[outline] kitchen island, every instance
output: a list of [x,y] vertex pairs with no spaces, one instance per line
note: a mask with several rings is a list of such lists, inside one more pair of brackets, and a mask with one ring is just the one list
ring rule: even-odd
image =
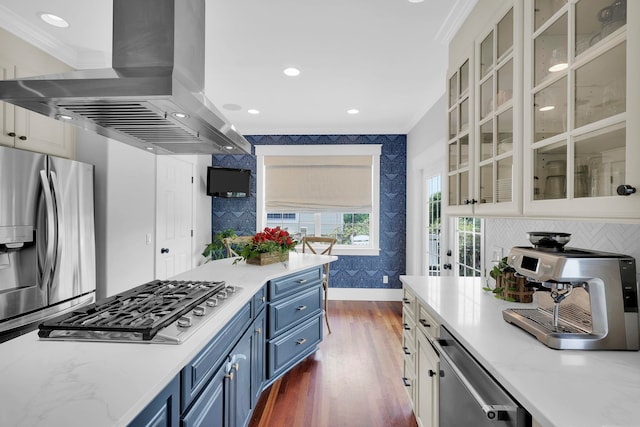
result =
[[135,418],[225,326],[253,297],[268,281],[316,267],[336,259],[338,257],[291,253],[287,264],[280,263],[264,266],[248,265],[244,263],[233,264],[233,258],[210,262],[173,278],[177,280],[223,280],[238,287],[236,295],[222,306],[214,318],[179,345],[64,341],[40,341],[35,331],[6,342],[0,345],[0,426],[106,426],[125,426]]
[[523,330],[504,321],[502,317],[502,310],[513,307],[532,307],[536,303],[524,304],[503,301],[495,298],[492,293],[483,291],[484,282],[479,278],[430,277],[420,276],[401,276],[401,281],[435,317],[437,321],[448,329],[498,382],[543,426],[571,427],[606,426],[640,426],[640,351],[597,351],[555,350],[547,347]]

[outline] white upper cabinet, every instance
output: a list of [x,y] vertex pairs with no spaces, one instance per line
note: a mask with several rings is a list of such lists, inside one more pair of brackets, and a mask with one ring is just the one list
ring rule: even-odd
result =
[[617,192],[640,190],[640,168],[632,162],[640,160],[640,97],[626,95],[640,93],[637,76],[640,71],[640,2],[620,0],[526,0],[525,8],[524,140],[525,144],[523,193],[525,216],[640,219],[640,193],[619,196]]
[[[0,144],[17,148],[69,158],[75,158],[76,138],[76,131],[72,125],[54,119],[4,102],[0,102]],[[0,30],[0,79],[11,79],[63,72],[70,70],[70,68],[4,30]]]
[[[467,215],[513,215],[521,213],[521,175],[522,131],[522,11],[521,2],[504,2],[500,9],[493,9],[490,18],[481,20],[482,30],[459,38],[467,40],[458,43],[459,46],[470,45],[469,53],[450,66],[448,81],[448,213]],[[450,56],[450,61],[457,59],[460,55],[454,51]]]

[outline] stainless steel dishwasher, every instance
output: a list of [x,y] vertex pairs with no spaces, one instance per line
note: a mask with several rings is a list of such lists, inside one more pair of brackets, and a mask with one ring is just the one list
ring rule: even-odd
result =
[[439,418],[441,427],[449,427],[472,426],[476,427],[489,426],[506,426],[531,427],[531,415],[513,399],[451,334],[446,328],[441,327],[440,338],[433,343],[440,356],[439,403]]

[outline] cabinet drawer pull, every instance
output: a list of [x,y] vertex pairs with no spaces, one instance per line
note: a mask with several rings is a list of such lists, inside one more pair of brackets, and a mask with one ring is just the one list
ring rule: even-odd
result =
[[411,385],[410,381],[405,377],[402,378],[404,384],[406,387],[410,387]]
[[403,326],[404,330],[409,330],[410,332],[411,328],[407,323],[404,323]]
[[264,303],[266,300],[266,298],[267,297],[263,296],[259,299],[261,300],[259,301]]
[[16,135],[16,133],[14,132],[9,132],[7,135],[11,137],[15,137]]
[[301,305],[297,307],[296,310],[298,311],[302,311],[307,309],[307,306],[305,305]]
[[27,137],[25,136],[20,136],[19,139],[23,141],[26,141],[27,139]]
[[306,283],[309,280],[305,279],[301,279],[297,281],[297,283],[302,284]]
[[405,355],[411,355],[411,352],[409,352],[407,347],[404,347],[402,348]]
[[430,369],[429,368],[428,373],[429,377],[432,377],[437,375],[438,374],[434,371]]
[[406,304],[410,304],[411,301],[409,299],[405,298],[403,298],[403,303]]
[[431,327],[431,323],[430,325],[425,319],[421,319],[419,320],[421,324],[425,327],[429,328]]
[[262,332],[261,328],[259,328],[254,331],[258,334],[261,334]]
[[230,380],[233,380],[233,372],[231,372],[227,374],[226,373],[225,377]]
[[305,343],[308,340],[305,338],[300,338],[302,339],[298,339],[296,342],[297,345],[301,345]]

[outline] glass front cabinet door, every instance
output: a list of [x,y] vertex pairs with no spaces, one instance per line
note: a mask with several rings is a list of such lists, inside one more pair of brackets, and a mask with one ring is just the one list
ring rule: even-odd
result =
[[640,97],[640,30],[640,1],[612,0],[526,0],[525,5],[524,34],[524,138],[525,148],[523,170],[524,213],[539,216],[611,218],[640,218]]
[[522,2],[502,2],[507,5],[494,13],[484,31],[474,39],[472,53],[449,72],[448,83],[448,212],[456,214],[495,215],[511,215],[521,213],[521,187],[520,158],[522,151]]

